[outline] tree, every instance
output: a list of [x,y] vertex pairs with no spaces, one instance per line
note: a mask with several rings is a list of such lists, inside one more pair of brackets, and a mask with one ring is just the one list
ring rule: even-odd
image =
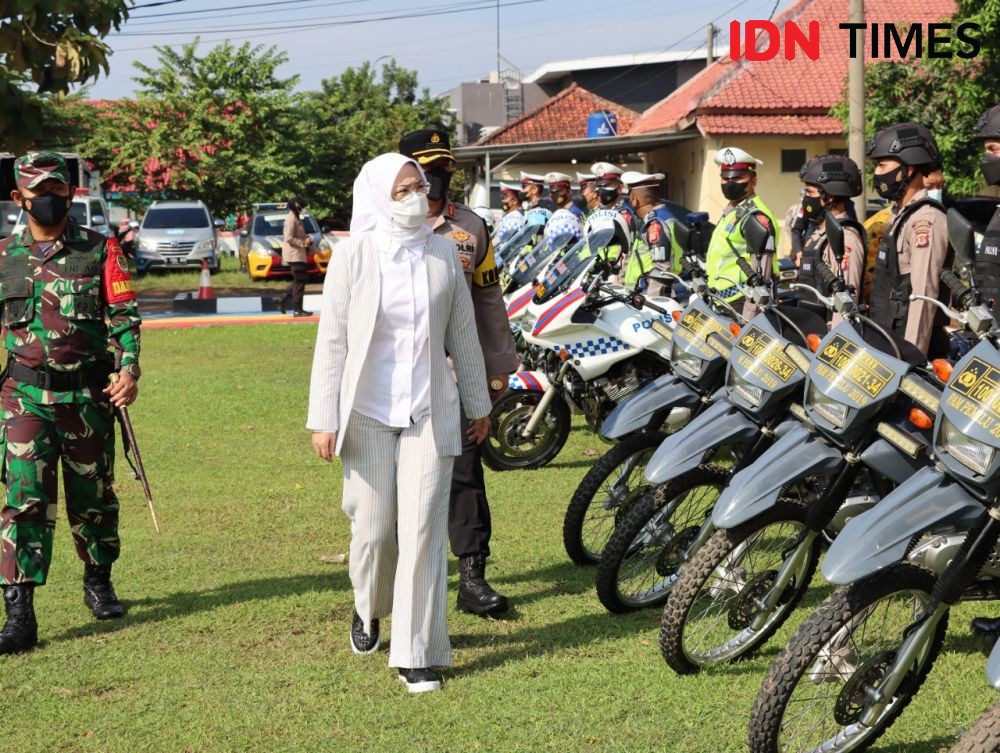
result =
[[[866,135],[870,137],[881,128],[899,122],[919,122],[929,127],[934,134],[941,152],[948,192],[953,195],[977,194],[983,184],[978,166],[982,155],[982,144],[974,138],[976,122],[985,109],[1000,102],[997,95],[1000,88],[1000,0],[957,0],[957,13],[950,20],[952,27],[951,41],[944,50],[950,54],[946,57],[936,58],[925,57],[916,61],[884,62],[866,66]],[[957,39],[954,32],[958,25],[967,22],[979,25],[980,54],[970,59],[959,58],[955,53],[968,50],[968,46]],[[847,124],[846,89],[845,99],[832,111]]]
[[342,74],[323,81],[321,91],[304,94],[303,108],[309,115],[300,122],[297,155],[302,161],[313,166],[305,174],[301,192],[310,198],[314,207],[324,207],[331,216],[344,223],[350,220],[353,181],[364,163],[378,154],[397,150],[401,135],[410,130],[439,125],[448,120],[445,99],[432,97],[426,88],[418,94],[417,73],[400,67],[392,60],[383,67],[378,81],[372,65],[367,61],[357,68],[348,68]]
[[0,136],[5,150],[18,151],[36,140],[46,112],[46,103],[38,94],[68,92],[71,85],[98,78],[100,71],[109,72],[108,56],[112,53],[102,39],[113,29],[117,30],[127,17],[131,0],[89,0],[85,3],[72,0],[0,0],[3,21],[0,25]]
[[306,166],[293,158],[292,142],[298,116],[292,91],[298,77],[280,78],[276,69],[288,59],[274,47],[220,44],[203,56],[197,55],[198,39],[178,50],[157,46],[158,60],[156,67],[137,63],[137,99],[105,103],[95,119],[93,133],[81,146],[113,184],[132,184],[138,193],[200,198],[219,216],[254,202],[273,200],[296,190]]

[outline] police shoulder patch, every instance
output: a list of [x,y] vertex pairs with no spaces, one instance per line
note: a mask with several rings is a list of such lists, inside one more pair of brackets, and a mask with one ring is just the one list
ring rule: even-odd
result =
[[653,220],[649,225],[647,229],[647,236],[649,244],[659,244],[661,240],[662,234],[661,225],[659,221]]
[[923,248],[930,245],[931,224],[929,220],[918,220],[913,223],[914,241],[914,245],[919,248]]

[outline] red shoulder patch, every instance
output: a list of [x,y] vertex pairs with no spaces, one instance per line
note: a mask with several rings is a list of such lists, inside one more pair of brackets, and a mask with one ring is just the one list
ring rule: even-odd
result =
[[127,260],[116,239],[110,237],[106,243],[106,257],[102,273],[102,296],[106,304],[116,304],[135,301],[136,297],[129,270]]
[[647,231],[648,241],[650,245],[655,244],[659,244],[661,237],[661,226],[659,222],[654,220],[649,226]]

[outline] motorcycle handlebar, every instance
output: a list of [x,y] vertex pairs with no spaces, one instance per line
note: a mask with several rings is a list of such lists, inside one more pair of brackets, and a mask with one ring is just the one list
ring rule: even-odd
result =
[[821,263],[816,265],[816,275],[818,279],[820,289],[828,293],[841,292],[844,288],[843,283],[826,264]]
[[949,269],[942,269],[940,276],[941,281],[952,293],[954,304],[961,308],[968,308],[972,302],[973,292],[971,288],[963,283],[959,276]]

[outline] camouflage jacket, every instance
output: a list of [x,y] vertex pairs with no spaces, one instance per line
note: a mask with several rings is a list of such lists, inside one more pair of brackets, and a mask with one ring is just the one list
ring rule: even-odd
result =
[[[110,360],[109,345],[113,345],[118,353],[121,367],[138,375],[140,317],[126,259],[116,241],[70,222],[61,239],[51,243],[33,241],[28,227],[20,234],[0,240],[0,295],[3,343],[8,355],[27,367],[52,371],[76,371]],[[39,403],[75,402],[77,392],[56,392],[18,383],[18,390],[26,397]],[[89,393],[89,388],[78,392]]]

